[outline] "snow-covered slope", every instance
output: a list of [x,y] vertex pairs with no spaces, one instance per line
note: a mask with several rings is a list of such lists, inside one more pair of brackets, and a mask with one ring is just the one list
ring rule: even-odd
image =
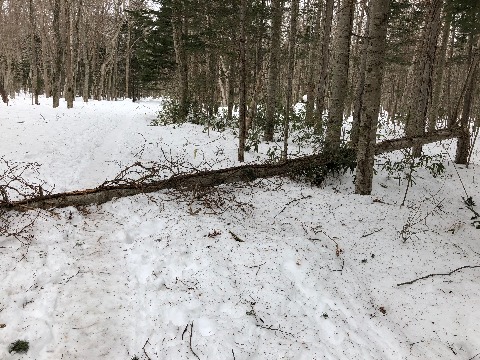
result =
[[[474,359],[480,356],[480,280],[480,231],[471,226],[471,212],[464,206],[461,178],[468,194],[479,204],[480,155],[477,144],[470,169],[446,164],[446,174],[435,179],[423,169],[416,172],[416,184],[408,190],[406,206],[400,206],[407,185],[378,172],[372,196],[353,195],[352,175],[327,180],[322,189],[280,178],[219,187],[201,197],[188,193],[164,192],[130,197],[82,209],[68,208],[42,212],[30,232],[33,237],[27,247],[15,238],[0,237],[0,325],[0,359],[176,359],[331,359]],[[236,141],[230,133],[204,133],[202,127],[191,125],[159,127],[148,126],[161,104],[157,100],[75,103],[75,109],[53,109],[45,98],[40,106],[31,106],[28,98],[19,97],[0,109],[0,155],[10,161],[40,163],[38,177],[57,192],[95,187],[135,161],[161,161],[166,156],[179,159],[193,167],[223,167],[236,165]],[[19,339],[28,341],[31,349],[24,355],[8,352],[9,344]],[[453,153],[454,147],[447,143],[427,146],[427,153],[443,151]],[[396,285],[431,274],[445,274],[464,266],[471,266],[447,275],[436,275],[405,285]],[[247,159],[252,162],[258,155],[252,152]]]

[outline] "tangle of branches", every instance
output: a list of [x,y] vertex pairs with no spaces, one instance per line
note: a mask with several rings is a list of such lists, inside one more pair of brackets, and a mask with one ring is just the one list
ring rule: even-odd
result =
[[50,194],[50,191],[44,190],[44,183],[38,182],[37,177],[40,164],[34,163],[20,163],[7,161],[4,157],[0,157],[0,206],[0,236],[11,237],[17,238],[23,244],[28,244],[31,240],[31,236],[28,231],[38,218],[41,212],[36,209],[34,214],[30,211],[21,213],[8,210],[8,206],[12,201],[29,199]]

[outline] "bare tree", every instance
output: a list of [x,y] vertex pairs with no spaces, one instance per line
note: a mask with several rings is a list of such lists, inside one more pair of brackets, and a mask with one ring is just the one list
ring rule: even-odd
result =
[[376,136],[381,95],[383,72],[385,61],[385,46],[390,0],[372,0],[371,5],[370,13],[368,45],[366,54],[365,81],[361,113],[361,118],[359,132],[359,139],[357,149],[357,165],[355,185],[355,193],[365,195],[370,194],[372,190],[372,184]]
[[341,0],[338,11],[337,20],[337,26],[335,36],[334,50],[332,69],[330,105],[326,131],[325,146],[331,149],[335,150],[339,148],[341,140],[341,130],[343,122],[345,100],[347,93],[351,36],[355,0]]
[[266,122],[264,138],[267,141],[272,141],[274,134],[275,118],[277,99],[277,93],[279,70],[279,61],[281,45],[281,29],[283,10],[283,0],[272,0],[272,27],[271,31],[270,54],[269,66],[268,85],[266,109]]

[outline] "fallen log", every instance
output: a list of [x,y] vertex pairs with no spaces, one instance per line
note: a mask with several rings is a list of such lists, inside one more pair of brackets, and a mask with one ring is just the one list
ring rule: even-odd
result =
[[[143,193],[149,193],[167,189],[190,189],[210,187],[231,183],[252,181],[259,178],[265,178],[284,175],[301,171],[303,169],[314,166],[323,166],[334,160],[334,155],[322,153],[320,154],[291,159],[275,164],[254,164],[209,171],[202,171],[190,174],[174,175],[167,179],[156,181],[146,184],[137,184],[102,186],[92,189],[46,195],[18,201],[6,202],[0,202],[0,209],[9,210],[26,211],[38,208],[42,209],[59,208],[71,206],[85,206],[93,204],[101,204],[116,198],[126,197]],[[458,137],[460,130],[455,129],[451,130],[440,130],[427,134],[423,137],[405,138],[384,141],[376,144],[375,154],[385,153],[419,144],[425,144],[442,140]]]
[[411,147],[418,145],[424,145],[426,144],[459,137],[462,135],[462,130],[458,127],[451,129],[442,129],[427,133],[423,136],[419,137],[406,137],[402,138],[383,141],[375,145],[375,154],[378,155],[384,153]]

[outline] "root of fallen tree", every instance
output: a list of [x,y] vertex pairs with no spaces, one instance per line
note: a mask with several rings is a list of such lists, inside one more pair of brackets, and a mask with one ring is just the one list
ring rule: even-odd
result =
[[[332,161],[334,155],[328,154],[317,154],[294,159],[289,159],[283,162],[275,164],[261,164],[247,165],[211,171],[201,171],[190,174],[174,174],[170,178],[148,182],[135,181],[127,182],[108,182],[96,188],[70,192],[34,196],[17,201],[0,201],[0,209],[7,210],[27,211],[33,209],[46,209],[73,206],[85,206],[93,204],[102,204],[113,199],[167,189],[192,189],[210,187],[237,182],[248,182],[260,178],[266,178],[276,176],[283,176],[300,171],[308,167],[325,165]],[[376,144],[375,151],[377,155],[383,153],[398,150],[415,145],[420,145],[457,137],[459,136],[460,130],[455,129],[451,130],[439,130],[420,137],[389,140]]]

